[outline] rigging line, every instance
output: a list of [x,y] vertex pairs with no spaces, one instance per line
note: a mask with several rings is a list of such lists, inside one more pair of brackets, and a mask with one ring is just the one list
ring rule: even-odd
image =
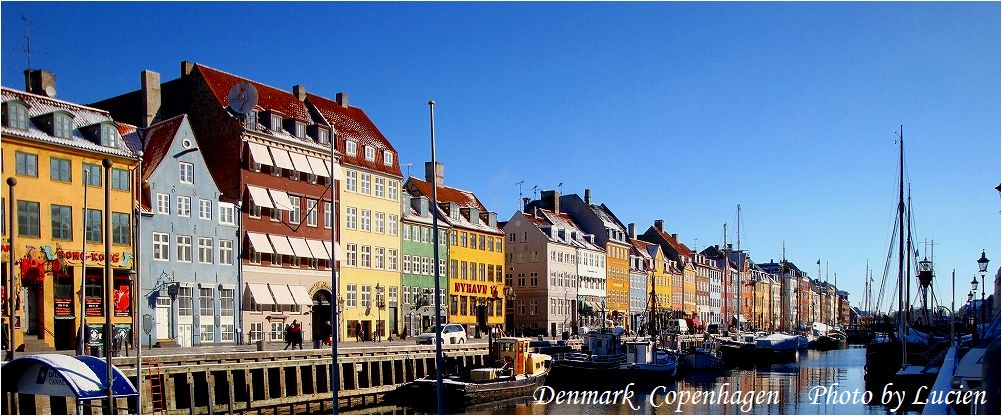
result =
[[[881,282],[875,309],[877,311],[881,311],[882,309],[883,302],[888,275],[890,271],[891,264],[897,233],[897,215],[895,215],[895,225],[891,232],[891,236],[887,254],[884,265]],[[894,288],[896,289],[896,284]]]

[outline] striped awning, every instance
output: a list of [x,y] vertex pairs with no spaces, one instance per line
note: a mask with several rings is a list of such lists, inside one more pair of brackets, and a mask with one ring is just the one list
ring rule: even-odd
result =
[[314,257],[319,259],[326,260],[330,260],[330,254],[327,250],[323,241],[318,240],[306,239],[307,243],[311,252],[313,253]]
[[289,242],[287,237],[278,235],[268,234],[268,238],[271,242],[274,248],[276,253],[283,255],[288,255],[292,256],[296,255],[291,246]]
[[314,174],[313,170],[306,156],[298,153],[291,152],[290,155],[294,166],[297,171],[309,174]]
[[295,168],[290,157],[289,153],[285,150],[268,147],[269,151],[271,154],[276,166],[284,169],[295,170]]
[[276,303],[266,284],[254,283],[246,283],[247,289],[249,291],[254,302],[261,305],[272,305]]
[[324,161],[315,157],[309,156],[307,158],[310,165],[314,174],[318,176],[326,177],[330,177],[328,170]]

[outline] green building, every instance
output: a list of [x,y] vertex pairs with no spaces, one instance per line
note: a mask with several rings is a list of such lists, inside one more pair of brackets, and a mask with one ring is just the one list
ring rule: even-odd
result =
[[[434,244],[431,205],[425,196],[410,196],[403,192],[402,201],[402,280],[401,284],[403,297],[402,314],[405,331],[408,336],[414,336],[430,330],[434,325],[435,300],[434,295]],[[450,224],[439,214],[439,288],[442,301],[441,317],[444,324],[447,319],[447,289],[448,281],[447,270],[449,248],[448,243]]]

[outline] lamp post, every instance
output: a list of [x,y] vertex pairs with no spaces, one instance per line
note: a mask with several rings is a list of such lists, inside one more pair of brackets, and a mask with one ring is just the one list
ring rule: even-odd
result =
[[378,282],[376,286],[376,307],[377,311],[376,334],[376,341],[381,341],[382,332],[381,321],[381,310],[383,305],[382,298],[382,294],[384,287]]
[[969,292],[967,298],[967,300],[968,304],[966,316],[967,314],[967,324],[968,326],[972,326],[972,322],[974,314],[973,310],[972,312],[973,305],[972,300],[973,302],[973,292]]
[[973,301],[976,296],[978,284],[977,277],[972,277],[971,286],[972,290],[970,294],[971,298],[972,306],[974,309],[974,338],[976,341],[979,337],[978,322],[978,307]]
[[506,320],[506,324],[508,324],[507,332],[514,335],[514,314],[515,310],[514,303],[516,296],[513,289],[510,285],[504,287],[504,293],[506,300],[505,310],[507,315]]
[[[989,261],[986,257],[985,250],[983,250],[980,257],[977,261],[979,268],[979,273],[981,277],[981,304],[980,308],[981,314],[981,322],[984,323],[986,322],[985,309],[985,287],[984,280],[988,265]],[[998,302],[997,298],[994,302]]]
[[15,232],[17,226],[14,208],[16,205],[14,194],[14,188],[17,182],[16,178],[11,177],[6,180],[9,190],[7,212],[9,217],[8,224],[8,235],[10,251],[8,264],[9,268],[7,286],[7,296],[6,303],[8,314],[7,330],[8,342],[7,360],[10,361],[14,359],[16,347],[15,334],[15,298],[15,269],[14,264]]

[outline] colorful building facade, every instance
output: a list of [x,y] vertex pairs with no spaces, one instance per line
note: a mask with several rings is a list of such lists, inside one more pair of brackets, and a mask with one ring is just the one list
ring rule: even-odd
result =
[[[421,196],[414,196],[404,193],[401,198],[402,202],[401,237],[402,304],[405,321],[405,332],[409,337],[433,330],[435,313],[435,274],[433,221],[432,216],[437,214],[427,197]],[[439,246],[438,254],[441,264],[448,264],[450,224],[443,218],[438,218]],[[448,277],[447,272],[443,266],[439,271],[439,289],[443,303],[447,301]],[[443,323],[448,317],[448,313],[440,313]],[[443,305],[442,312],[447,309]]]

